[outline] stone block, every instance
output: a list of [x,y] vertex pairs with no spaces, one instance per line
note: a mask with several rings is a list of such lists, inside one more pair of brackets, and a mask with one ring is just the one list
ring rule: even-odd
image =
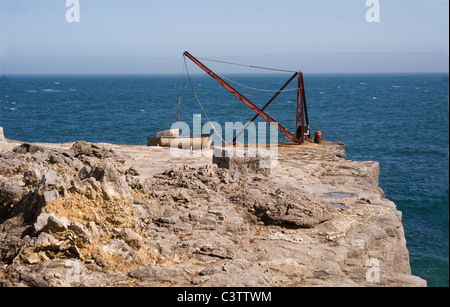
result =
[[213,163],[218,165],[218,167],[227,169],[245,174],[261,174],[265,176],[270,175],[271,165],[271,155],[269,151],[265,149],[255,148],[229,147],[216,147],[214,150],[213,159]]
[[157,132],[156,137],[156,138],[167,137],[179,137],[179,129],[171,129],[169,130]]

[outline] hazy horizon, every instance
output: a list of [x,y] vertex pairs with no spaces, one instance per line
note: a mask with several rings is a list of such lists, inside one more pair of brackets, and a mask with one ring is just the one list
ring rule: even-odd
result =
[[[265,66],[269,62],[271,67],[299,71],[311,74],[388,73],[448,73],[448,56],[444,53],[346,53],[309,54],[285,56],[271,56],[219,57],[215,59],[233,61],[244,64]],[[11,57],[5,62],[1,62],[3,75],[22,74],[172,74],[182,74],[185,69],[181,54],[179,57],[135,57],[131,58],[121,57],[82,57],[66,58],[62,57],[44,58],[25,58]],[[271,73],[269,71],[225,65],[206,61],[201,61],[207,66],[222,73],[250,74],[259,73]],[[195,74],[204,72],[187,59],[190,73]],[[320,62],[320,67],[314,64]]]
[[[217,2],[202,0],[144,1],[130,0],[126,2],[115,2],[99,0],[0,0],[0,74],[181,74],[183,70],[182,52],[186,50],[196,57],[204,57],[247,64],[303,71],[309,73],[442,73],[449,72],[449,2],[441,0],[344,0],[287,0],[276,2],[265,0],[230,0],[226,2]],[[224,73],[253,73],[236,67],[208,62],[207,66]],[[378,3],[378,20],[370,20],[370,13],[374,3]],[[78,20],[71,20],[71,14],[74,3],[78,3]],[[188,64],[193,73],[199,72],[197,66]]]

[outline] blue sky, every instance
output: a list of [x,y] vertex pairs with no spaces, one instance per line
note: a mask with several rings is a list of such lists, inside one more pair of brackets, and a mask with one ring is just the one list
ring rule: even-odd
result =
[[0,0],[0,40],[1,72],[5,74],[12,73],[180,73],[182,51],[187,50],[194,55],[243,62],[256,65],[274,66],[313,72],[421,72],[448,71],[449,2],[445,0],[380,0],[380,22],[367,22],[365,17],[367,11],[366,0],[231,0],[225,1],[187,0],[126,0],[80,0],[80,23],[70,23],[66,22],[66,0]]

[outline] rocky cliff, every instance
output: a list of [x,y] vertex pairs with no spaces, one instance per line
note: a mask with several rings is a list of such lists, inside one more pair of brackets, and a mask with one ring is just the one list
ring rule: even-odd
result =
[[86,143],[54,144],[28,144],[0,139],[0,285],[5,286],[426,286],[426,281],[412,275],[400,213],[392,202],[386,199],[378,185],[379,163],[346,161],[343,143],[329,143],[279,147],[277,163],[267,175],[221,168],[212,163],[212,151],[205,151],[200,157],[189,155],[173,156],[169,148]]

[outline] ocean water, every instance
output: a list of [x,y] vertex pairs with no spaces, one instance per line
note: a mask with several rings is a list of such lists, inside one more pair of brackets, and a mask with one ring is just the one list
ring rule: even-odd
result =
[[[347,159],[359,161],[376,160],[381,164],[380,186],[403,214],[403,221],[413,274],[426,279],[430,287],[449,286],[449,74],[372,75],[368,74],[346,75],[311,75],[304,73],[309,118],[312,133],[319,129],[327,141],[340,141],[346,144]],[[181,97],[180,120],[192,124],[193,114],[201,114],[203,124],[206,118],[194,97],[185,73],[178,76],[159,75],[73,76],[0,76],[0,122],[6,138],[31,142],[70,142],[80,140],[121,144],[146,144],[148,136],[153,136],[157,131],[169,129],[175,119],[179,97]],[[209,118],[223,126],[227,122],[248,122],[255,113],[212,79],[204,74],[192,75],[192,83]],[[265,111],[292,132],[295,126],[296,91],[288,91],[281,94]],[[236,82],[254,88],[277,90],[289,79],[290,74],[242,74],[225,76]],[[232,84],[257,106],[263,106],[274,93],[258,91]],[[287,89],[296,87],[294,81]],[[284,135],[279,135],[280,141],[284,141]]]

